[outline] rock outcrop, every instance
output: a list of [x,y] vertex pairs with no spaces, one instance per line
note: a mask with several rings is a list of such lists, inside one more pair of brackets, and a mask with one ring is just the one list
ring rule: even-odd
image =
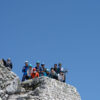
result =
[[3,65],[1,61],[0,63],[0,100],[81,100],[80,96],[75,87],[72,86],[62,82],[57,81],[57,80],[46,77],[35,78],[35,79],[24,81],[26,82],[20,82],[20,81],[17,75],[15,74],[7,68],[4,66]]

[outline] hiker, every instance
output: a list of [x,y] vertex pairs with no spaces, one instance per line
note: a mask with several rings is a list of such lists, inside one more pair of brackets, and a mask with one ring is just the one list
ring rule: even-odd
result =
[[40,66],[40,62],[38,60],[36,63],[36,67],[35,67],[37,72],[38,72],[41,77],[41,75],[42,68]]
[[6,62],[2,57],[3,64],[6,68]]
[[9,68],[12,69],[13,67],[12,63],[10,58],[8,58],[6,62],[4,59],[2,59],[4,66]]
[[58,75],[57,74],[54,70],[54,68],[51,68],[50,77],[56,79],[58,79]]
[[24,81],[28,79],[27,72],[27,71],[29,68],[29,66],[28,61],[25,61],[25,65],[22,70],[23,74],[22,81]]
[[30,64],[29,63],[29,67],[27,71],[27,75],[28,79],[31,79],[31,75],[33,71],[32,69],[32,65]]
[[58,75],[58,80],[62,82],[64,82],[65,78],[63,77],[65,77],[63,72],[61,70],[60,73]]
[[66,82],[66,73],[69,71],[65,70],[63,69],[65,68],[63,68],[61,63],[59,63],[58,66],[58,73],[63,72],[64,76],[64,81],[62,82]]
[[33,79],[40,76],[39,75],[39,74],[36,70],[36,68],[33,68],[33,73],[32,71],[31,78]]
[[58,66],[58,73],[60,73],[61,71],[65,71],[64,70],[61,63],[59,63]]
[[41,70],[42,68],[41,72],[41,76],[46,76],[46,72],[45,63],[42,63],[41,66]]
[[57,64],[54,64],[54,70],[58,75],[58,69]]

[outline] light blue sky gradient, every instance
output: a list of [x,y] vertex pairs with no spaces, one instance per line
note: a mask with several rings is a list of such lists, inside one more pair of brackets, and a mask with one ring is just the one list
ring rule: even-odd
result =
[[100,100],[100,1],[94,0],[0,0],[0,58],[5,58],[5,59],[9,57],[12,59],[14,66],[13,70],[21,79],[22,75],[22,74],[21,70],[25,60],[29,60],[30,63],[34,66],[35,66],[35,62],[38,60],[45,62],[48,68],[52,67],[54,63],[62,62],[64,68],[69,70],[69,72],[67,78],[67,83],[76,86],[82,98],[82,100]]

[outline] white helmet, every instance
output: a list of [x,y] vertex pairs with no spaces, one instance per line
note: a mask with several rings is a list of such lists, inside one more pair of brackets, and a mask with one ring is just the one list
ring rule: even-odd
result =
[[28,63],[28,61],[25,61],[25,63]]

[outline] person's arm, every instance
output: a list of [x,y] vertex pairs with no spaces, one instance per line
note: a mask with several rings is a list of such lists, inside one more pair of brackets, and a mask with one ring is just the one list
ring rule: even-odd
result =
[[65,70],[64,73],[68,73],[68,70]]
[[41,67],[40,67],[39,71],[40,70],[41,73],[43,71]]
[[31,73],[31,80],[33,77],[33,73]]
[[37,77],[39,77],[39,73],[38,72]]
[[42,68],[40,66],[40,70],[39,68],[41,74],[44,72]]
[[23,67],[22,72],[25,72],[25,67]]

